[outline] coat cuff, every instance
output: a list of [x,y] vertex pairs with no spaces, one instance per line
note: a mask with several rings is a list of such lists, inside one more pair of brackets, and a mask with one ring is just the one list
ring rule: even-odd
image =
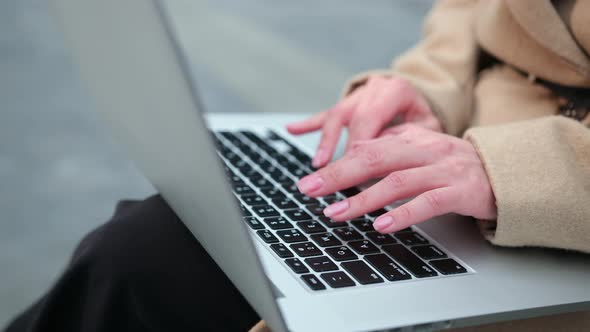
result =
[[497,245],[517,247],[522,246],[536,246],[569,249],[590,253],[590,192],[590,159],[587,150],[590,146],[590,131],[578,122],[561,117],[551,117],[496,126],[471,128],[467,131],[464,137],[474,145],[484,165],[494,193],[498,210],[497,221],[478,221],[482,233],[488,240]]

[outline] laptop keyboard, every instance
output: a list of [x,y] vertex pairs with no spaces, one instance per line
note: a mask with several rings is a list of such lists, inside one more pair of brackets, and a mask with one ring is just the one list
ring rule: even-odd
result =
[[406,280],[467,273],[467,269],[460,263],[416,230],[410,227],[392,234],[380,234],[373,229],[372,221],[387,210],[380,209],[348,222],[334,222],[323,215],[323,209],[330,204],[359,193],[356,188],[347,189],[325,197],[317,198],[308,197],[299,192],[295,183],[300,178],[312,172],[311,157],[273,131],[260,135],[251,131],[219,131],[213,135],[219,155],[225,164],[224,169],[241,206],[244,221],[284,264],[312,291],[352,287],[360,285],[377,284]]

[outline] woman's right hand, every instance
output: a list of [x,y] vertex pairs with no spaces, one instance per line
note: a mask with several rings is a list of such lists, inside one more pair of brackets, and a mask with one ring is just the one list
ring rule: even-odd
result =
[[301,122],[292,123],[287,125],[287,129],[291,134],[298,135],[320,130],[322,131],[322,136],[312,163],[316,169],[327,165],[332,158],[343,128],[348,127],[347,151],[355,141],[371,139],[379,136],[383,130],[390,126],[394,119],[402,123],[411,123],[432,130],[442,132],[442,125],[438,119],[431,110],[427,101],[408,81],[400,78],[391,77],[371,76],[363,86],[359,87],[330,109],[317,114]]

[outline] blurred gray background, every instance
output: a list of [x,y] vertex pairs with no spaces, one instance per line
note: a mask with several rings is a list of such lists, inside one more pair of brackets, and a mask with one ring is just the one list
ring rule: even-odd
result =
[[[0,329],[18,312],[40,296],[53,282],[65,265],[72,250],[84,234],[109,218],[116,201],[123,198],[144,198],[155,190],[135,168],[104,130],[69,58],[57,25],[50,13],[47,0],[1,0],[0,8]],[[301,0],[297,1],[259,0],[169,0],[169,4],[181,41],[190,60],[208,112],[316,112],[329,106],[336,100],[345,80],[358,71],[389,66],[390,59],[409,47],[419,38],[422,19],[431,4],[430,0],[415,1]]]

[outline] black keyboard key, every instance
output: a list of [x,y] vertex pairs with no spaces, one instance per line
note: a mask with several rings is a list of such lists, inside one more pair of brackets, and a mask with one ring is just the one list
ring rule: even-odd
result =
[[396,232],[397,233],[409,232],[413,232],[413,229],[410,227],[406,227],[408,228],[405,228]]
[[[289,151],[292,156],[296,157],[295,159],[299,160],[297,161],[302,161],[302,163],[305,163],[307,161],[311,162],[311,158],[309,157],[307,153],[304,152],[298,148],[292,145],[291,146],[291,150]],[[300,158],[300,157],[304,157],[305,158]]]
[[383,209],[379,209],[368,213],[366,214],[370,216],[371,217],[376,218],[388,212],[387,210]]
[[344,241],[349,241],[362,240],[363,236],[358,232],[352,228],[350,227],[344,227],[342,228],[337,228],[333,230],[334,234]]
[[317,234],[311,235],[311,239],[317,244],[321,247],[327,247],[338,246],[342,244],[343,243],[332,234],[330,233],[324,233],[322,234]]
[[284,155],[280,155],[280,156],[275,157],[275,161],[282,166],[286,168],[293,164],[291,160],[285,156]]
[[289,169],[290,173],[295,177],[297,178],[301,178],[310,174],[310,172],[306,169],[298,167],[297,167],[293,169]]
[[466,273],[467,271],[466,269],[454,260],[449,258],[450,259],[445,259],[432,261],[429,263],[441,273],[445,275],[456,274]]
[[335,196],[330,196],[326,197],[322,197],[322,198],[325,203],[325,204],[330,205],[338,202],[342,200],[341,199]]
[[278,208],[282,210],[289,209],[297,208],[298,206],[297,204],[290,199],[286,197],[280,197],[272,200],[273,204],[275,204]]
[[249,157],[253,164],[258,165],[258,166],[262,163],[263,163],[267,161],[262,155],[255,151],[251,151],[247,156]]
[[241,152],[247,156],[251,154],[252,154],[253,150],[248,145],[244,143],[239,143],[241,144],[236,145]]
[[365,234],[368,238],[376,244],[380,245],[394,244],[398,242],[390,235],[388,234],[383,234],[373,231],[365,233]]
[[435,259],[446,258],[446,254],[439,249],[433,245],[427,245],[425,246],[416,246],[412,247],[412,251],[414,251],[419,256],[423,259],[428,260]]
[[352,261],[340,263],[342,267],[353,276],[353,278],[361,284],[369,284],[382,283],[383,279],[365,263],[359,260],[357,261]]
[[289,258],[294,256],[293,254],[284,244],[280,243],[275,243],[270,246],[273,251],[281,258]]
[[261,205],[263,206],[258,206],[252,207],[252,209],[258,216],[263,218],[268,217],[273,217],[281,215],[271,206],[269,205]]
[[267,205],[268,204],[266,200],[263,198],[255,194],[253,195],[246,195],[241,197],[243,202],[247,205],[250,206]]
[[228,131],[219,131],[218,133],[226,139],[230,141],[231,142],[238,142],[242,141],[233,133]]
[[275,187],[269,187],[267,188],[261,188],[260,190],[264,195],[265,196],[272,199],[285,198],[287,197],[285,195],[279,188]]
[[309,242],[305,242],[303,243],[299,243],[291,244],[290,247],[297,255],[301,257],[318,256],[322,254],[321,250],[316,247],[313,243]]
[[269,175],[271,179],[278,183],[287,183],[285,182],[291,181],[291,178],[282,172],[280,169],[276,168],[269,171],[268,172]]
[[298,221],[297,226],[301,228],[305,233],[310,234],[322,233],[326,231],[326,229],[319,223],[316,221],[312,220],[310,221],[305,221],[299,222]]
[[338,270],[338,268],[336,264],[326,256],[320,256],[318,257],[313,257],[305,259],[305,263],[310,267],[316,272],[325,272]]
[[415,276],[419,278],[430,277],[438,275],[438,273],[419,258],[403,246],[399,244],[395,244],[391,245],[387,245],[382,247],[385,252],[397,262],[399,263]]
[[299,150],[295,150],[291,152],[291,153],[296,160],[307,167],[311,167],[312,158],[303,152]]
[[367,219],[355,219],[349,222],[356,227],[359,230],[363,232],[375,231],[371,221]]
[[335,221],[327,217],[319,217],[318,220],[323,224],[328,227],[331,228],[348,227],[348,224],[345,222],[341,222]]
[[306,284],[311,289],[315,291],[322,290],[326,289],[325,285],[314,275],[313,274],[309,274],[307,275],[302,275],[301,278]]
[[345,189],[340,191],[341,194],[346,197],[349,198],[356,195],[360,193],[360,190],[355,187],[350,187],[352,188]]
[[286,218],[282,217],[272,217],[270,218],[266,218],[262,220],[271,228],[271,229],[276,230],[286,229],[293,228],[293,227],[292,223],[287,220]]
[[325,207],[324,205],[307,205],[306,208],[312,215],[320,217],[324,216],[323,209],[324,211]]
[[288,229],[290,230],[285,230],[277,231],[277,233],[276,233],[284,242],[289,243],[302,242],[307,241],[307,237],[298,230],[296,229]]
[[279,242],[279,239],[274,236],[270,231],[266,230],[261,230],[257,231],[258,236],[264,240],[264,242],[269,243],[275,243]]
[[262,173],[271,173],[276,170],[278,170],[278,167],[270,161],[264,158],[262,158],[258,160],[254,163],[264,172]]
[[429,242],[422,236],[418,233],[414,232],[407,232],[405,233],[397,233],[393,235],[398,239],[398,240],[404,244],[409,246],[421,244],[428,244]]
[[240,208],[241,210],[242,216],[246,217],[248,216],[252,216],[252,214],[244,205],[240,204]]
[[[251,169],[246,172],[242,172],[250,181],[255,182],[258,180],[264,180],[264,179],[263,175],[259,172],[253,169]],[[256,185],[256,183],[253,184],[257,186],[258,187],[262,187],[269,186],[269,185],[263,182],[259,185]]]
[[291,220],[296,221],[311,220],[312,218],[308,213],[301,209],[292,209],[290,210],[285,210],[284,212]]
[[244,220],[250,227],[251,228],[255,230],[265,229],[265,227],[257,218],[253,217],[243,217]]
[[334,247],[326,248],[325,250],[334,260],[338,261],[342,261],[353,260],[357,259],[357,255],[352,252],[348,247],[344,246],[340,246],[338,247]]
[[338,288],[354,286],[355,285],[354,281],[343,272],[339,271],[337,272],[333,272],[325,273],[320,275],[322,279],[326,281],[330,287],[334,288]]
[[369,255],[364,257],[366,261],[384,276],[387,280],[391,281],[395,281],[411,279],[411,275],[402,268],[396,263],[384,254],[377,254],[375,255]]
[[306,205],[315,205],[320,203],[317,199],[307,196],[303,194],[298,193],[294,195],[294,198],[300,203]]
[[305,273],[309,272],[309,269],[297,258],[290,258],[285,260],[285,262],[293,271],[294,272],[298,274]]
[[254,190],[249,186],[244,184],[245,185],[238,185],[233,187],[234,192],[239,195],[241,196],[246,195],[250,195],[255,194]]
[[232,165],[238,169],[242,173],[243,173],[252,169],[252,168],[249,164],[245,159],[239,159],[234,162],[232,162]]
[[244,183],[241,177],[235,174],[231,173],[228,176],[228,177],[231,182],[233,186],[242,185],[244,185]]
[[293,185],[295,185],[295,182],[290,178],[286,179],[288,180],[281,181],[279,182],[280,184],[283,188],[287,188]]
[[357,254],[361,255],[365,255],[379,253],[380,251],[376,246],[369,241],[367,240],[359,240],[361,241],[357,241],[349,242],[348,244]]
[[264,178],[260,178],[255,180],[250,179],[253,185],[258,188],[274,187],[274,184],[272,183],[268,180]]
[[263,177],[260,173],[249,166],[248,167],[247,169],[243,168],[240,169],[241,173],[248,178],[248,179],[253,180],[259,179]]
[[286,192],[293,194],[299,193],[299,189],[298,188],[294,182],[281,182],[281,185]]

